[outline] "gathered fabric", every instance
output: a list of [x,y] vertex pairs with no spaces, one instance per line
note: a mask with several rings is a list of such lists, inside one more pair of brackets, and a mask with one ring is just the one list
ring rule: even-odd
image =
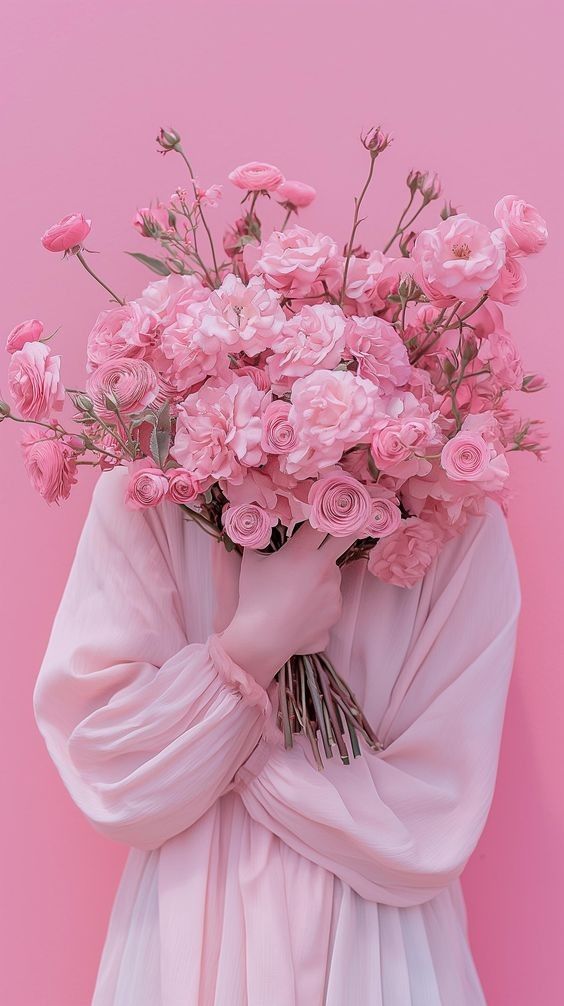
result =
[[319,772],[307,739],[299,735],[287,751],[277,723],[277,681],[266,690],[224,652],[219,632],[236,600],[237,560],[168,501],[148,510],[129,510],[124,503],[127,470],[119,467],[99,477],[34,689],[34,714],[50,755],[72,799],[99,832],[131,847],[115,898],[91,1006],[403,1006],[483,1006],[485,999],[471,951],[460,876],[483,831],[494,792],[505,708],[513,663],[520,598],[518,571],[505,519],[497,503],[486,502],[486,516],[471,516],[463,533],[447,543],[422,581],[409,590],[386,584],[367,573],[365,560],[342,568],[342,615],[332,630],[327,654],[352,689],[384,747],[375,753],[360,740],[362,755],[344,766],[337,751]]

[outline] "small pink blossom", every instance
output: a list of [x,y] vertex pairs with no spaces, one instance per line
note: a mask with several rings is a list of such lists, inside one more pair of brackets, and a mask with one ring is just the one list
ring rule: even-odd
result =
[[41,242],[44,248],[52,252],[65,252],[78,246],[82,243],[91,230],[91,220],[87,220],[83,214],[74,213],[66,216],[46,231],[41,238]]
[[50,435],[46,430],[33,426],[25,429],[21,441],[24,465],[33,486],[49,504],[68,498],[72,487],[77,481],[77,470],[75,454],[71,446],[60,439]]
[[382,580],[400,587],[410,588],[423,578],[438,554],[442,541],[442,535],[439,528],[416,517],[410,517],[402,521],[396,531],[380,540],[376,546],[370,551],[368,559],[368,568],[371,573]]
[[285,401],[278,400],[270,403],[264,410],[262,418],[263,430],[261,445],[264,451],[269,454],[286,454],[295,448],[297,441],[296,431],[289,420],[290,404]]
[[381,388],[383,393],[390,394],[398,387],[403,386],[410,377],[411,371],[407,351],[401,339],[392,325],[378,317],[351,317],[347,322],[345,333],[346,344],[348,352],[358,363],[358,375],[372,381]]
[[142,208],[138,210],[132,222],[135,229],[144,237],[153,237],[155,230],[159,229],[163,231],[167,231],[172,228],[169,222],[169,211],[168,207],[157,199],[156,205]]
[[328,474],[314,482],[309,491],[308,502],[311,507],[309,522],[313,527],[337,537],[358,533],[361,538],[372,516],[372,499],[366,487],[345,472],[337,471],[336,473]]
[[471,219],[465,214],[457,214],[443,221],[435,228],[422,231],[417,238],[412,255],[416,267],[415,278],[430,300],[440,305],[452,303],[457,299],[464,300],[477,299],[495,283],[505,262],[505,245],[500,232],[496,231],[491,232],[483,225]]
[[256,549],[263,549],[269,544],[273,526],[277,521],[276,517],[261,507],[253,503],[236,506],[229,506],[222,512],[222,524],[227,534],[232,541],[245,547]]
[[158,389],[158,383],[155,371],[144,361],[123,357],[108,360],[97,368],[87,381],[86,390],[87,394],[93,401],[96,414],[104,421],[116,423],[116,408],[112,409],[107,402],[108,396],[124,416],[138,412],[154,402]]
[[548,232],[546,222],[535,207],[514,195],[508,195],[499,200],[494,209],[494,215],[503,233],[508,252],[514,255],[526,255],[538,253],[544,248],[548,239]]
[[513,254],[508,254],[504,265],[498,278],[489,291],[489,297],[493,300],[504,304],[513,305],[517,303],[521,294],[527,286],[527,277],[524,269],[519,259]]
[[260,246],[258,258],[251,270],[253,274],[263,276],[268,286],[289,298],[300,298],[319,291],[323,292],[322,283],[325,279],[330,287],[338,274],[338,250],[334,241],[326,235],[313,233],[305,228],[296,226],[283,232],[275,231]]
[[316,197],[316,190],[311,186],[303,182],[291,180],[285,180],[282,184],[277,187],[276,194],[277,198],[290,205],[294,208],[304,208],[310,205]]
[[285,180],[283,175],[278,168],[270,164],[262,162],[249,162],[234,169],[228,176],[229,180],[237,187],[248,191],[276,191]]
[[205,189],[198,187],[197,189],[198,201],[202,207],[217,208],[222,198],[223,185],[214,184]]
[[190,472],[186,468],[178,467],[168,471],[168,485],[167,496],[174,502],[178,504],[188,504],[194,502],[200,494],[200,488]]
[[33,319],[21,323],[14,327],[7,336],[6,345],[7,352],[11,354],[22,349],[25,344],[29,342],[40,341],[44,330],[43,322]]
[[129,468],[130,476],[125,495],[125,504],[131,509],[144,509],[157,506],[167,495],[168,485],[168,478],[160,469],[150,464],[145,458],[138,462],[134,462]]
[[8,370],[8,386],[15,404],[22,416],[29,420],[42,420],[50,410],[60,411],[64,407],[65,391],[60,374],[60,356],[54,354],[45,343],[33,341],[24,343],[23,348],[11,354]]
[[282,330],[272,342],[273,353],[267,359],[267,366],[272,382],[280,382],[287,378],[302,377],[320,368],[331,369],[340,362],[345,346],[344,336],[346,319],[341,309],[335,305],[325,303],[317,305],[306,305],[286,322]]
[[241,482],[237,484],[224,480],[220,480],[220,487],[232,505],[254,502],[265,509],[286,527],[290,536],[296,525],[307,519],[310,507],[307,501],[311,480],[299,480],[281,471],[278,464],[278,457],[271,455],[261,468],[247,468]]

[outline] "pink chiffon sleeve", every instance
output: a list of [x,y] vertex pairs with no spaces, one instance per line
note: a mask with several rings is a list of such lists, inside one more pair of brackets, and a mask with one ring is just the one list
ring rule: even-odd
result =
[[[363,754],[346,767],[335,757],[318,772],[305,742],[286,752],[270,747],[269,756],[257,774],[247,773],[244,766],[236,777],[236,786],[250,815],[305,857],[333,872],[364,898],[396,906],[416,905],[433,897],[461,873],[482,832],[493,797],[504,714],[513,661],[520,600],[519,578],[506,522],[497,504],[489,503],[486,517],[471,517],[463,536],[449,542],[427,576],[428,608],[412,638],[395,696],[396,710],[383,738],[385,749],[373,754],[363,744]],[[379,653],[376,613],[365,612],[359,623],[367,627],[374,656],[373,673],[377,675],[385,654]]]
[[128,510],[123,503],[123,481],[116,472],[104,472],[98,480],[34,688],[33,703],[36,721],[50,754],[71,797],[97,830],[116,840],[145,849],[155,848],[196,821],[229,788],[232,778],[262,740],[269,737],[271,704],[268,692],[228,656],[215,633],[204,643],[191,643],[186,639],[182,609],[158,513]]

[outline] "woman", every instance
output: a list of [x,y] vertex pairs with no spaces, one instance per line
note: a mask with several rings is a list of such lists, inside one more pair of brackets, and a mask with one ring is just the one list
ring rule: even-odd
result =
[[[99,479],[35,687],[34,712],[49,751],[72,798],[99,832],[132,846],[114,904],[92,1002],[94,1006],[409,1006],[476,1006],[485,1002],[467,939],[466,918],[459,877],[482,832],[493,795],[520,601],[518,574],[505,520],[497,504],[488,501],[485,517],[471,516],[462,535],[449,541],[421,583],[407,591],[367,576],[365,561],[339,569],[335,561],[349,541],[328,539],[306,526],[274,557],[248,552],[240,563],[168,502],[145,512],[129,510],[123,501],[128,472],[119,467]],[[311,652],[322,645],[350,684],[384,746],[343,764],[337,754],[318,771],[307,740],[299,735],[289,751],[276,724],[278,667],[291,652]]]

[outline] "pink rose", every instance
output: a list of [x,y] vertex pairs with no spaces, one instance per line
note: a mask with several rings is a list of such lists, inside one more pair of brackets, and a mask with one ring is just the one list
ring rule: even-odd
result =
[[480,342],[477,359],[479,366],[484,363],[488,365],[492,374],[502,385],[504,389],[517,390],[521,388],[524,374],[520,355],[511,337],[503,330],[491,332],[489,336]]
[[168,471],[168,487],[167,496],[174,502],[178,504],[188,504],[194,502],[200,494],[200,488],[190,472],[184,468],[179,467]]
[[439,528],[415,516],[403,520],[396,531],[378,542],[369,553],[368,568],[371,573],[386,582],[402,587],[412,587],[423,578],[437,556],[442,544],[442,534]]
[[229,180],[237,187],[248,191],[275,191],[286,180],[278,168],[270,164],[261,162],[249,162],[234,169],[228,176]]
[[298,441],[296,446],[284,459],[284,470],[290,474],[299,474],[300,478],[316,475],[320,469],[335,464],[347,448],[369,440],[374,419],[377,413],[382,411],[382,404],[374,384],[346,371],[330,371],[321,369],[295,382],[292,389],[292,400],[289,418],[297,433]]
[[371,453],[377,468],[384,473],[392,475],[396,478],[406,479],[415,475],[424,475],[431,469],[431,463],[423,456],[439,444],[440,434],[435,422],[438,414],[430,413],[426,405],[407,393],[404,398],[402,412],[396,416],[381,415],[376,417],[372,429]]
[[112,400],[123,415],[139,412],[154,401],[158,391],[158,381],[155,373],[145,361],[122,357],[108,360],[100,365],[87,381],[86,393],[93,401],[96,414],[104,421],[116,423],[116,410],[109,407],[106,402],[106,395]]
[[192,304],[207,300],[210,294],[210,289],[202,284],[200,280],[194,275],[178,275],[173,273],[162,279],[152,281],[143,290],[141,296],[131,302],[133,309],[141,309],[141,315],[136,316],[143,318],[143,312],[147,311],[147,318],[156,317],[163,328],[173,323],[181,312]]
[[233,507],[229,506],[222,512],[222,524],[227,534],[232,541],[245,547],[256,549],[266,548],[270,541],[272,528],[277,522],[277,518],[256,504],[250,503]]
[[391,535],[399,528],[402,519],[397,497],[383,492],[377,495],[371,490],[371,514],[364,535],[380,539]]
[[278,186],[276,192],[277,198],[285,203],[289,204],[294,208],[304,208],[310,205],[316,197],[316,190],[308,184],[299,181],[285,180],[282,184]]
[[302,377],[319,368],[332,369],[341,361],[345,345],[344,335],[346,319],[341,309],[335,305],[325,303],[311,306],[306,305],[286,322],[282,330],[272,342],[273,354],[267,358],[267,366],[272,382],[284,382],[285,378]]
[[496,231],[491,232],[483,225],[471,219],[465,214],[456,214],[441,222],[436,228],[422,231],[417,238],[412,255],[415,266],[415,278],[427,296],[439,305],[449,304],[457,300],[476,300],[495,283],[505,262],[505,245],[500,232]]
[[404,385],[411,375],[411,368],[407,351],[401,339],[392,325],[379,317],[352,317],[348,320],[345,332],[347,351],[358,362],[358,375],[372,381],[381,388],[384,393],[389,394],[393,393],[397,387]]
[[26,428],[21,439],[24,465],[33,486],[49,504],[68,498],[72,487],[77,481],[76,459],[72,448],[61,440],[51,435],[45,430],[34,426]]
[[[394,260],[386,256],[380,250],[375,250],[364,256],[358,255],[352,255],[349,261],[345,294],[345,308],[356,315],[367,316],[372,315],[373,311],[382,309],[385,305],[385,300],[380,295],[378,289],[379,283],[386,265]],[[338,262],[338,272],[331,286],[331,292],[338,295],[342,286],[344,276],[345,256],[340,256]]]
[[498,278],[489,291],[489,297],[493,300],[502,303],[512,305],[517,303],[521,294],[527,285],[527,277],[524,269],[519,259],[513,254],[508,254],[504,265]]
[[149,206],[138,210],[132,222],[136,230],[144,237],[154,237],[156,231],[162,230],[163,231],[174,230],[169,221],[169,208],[157,199],[155,207]]
[[309,522],[313,527],[337,537],[357,533],[361,536],[370,520],[372,512],[372,499],[366,487],[352,477],[343,472],[328,474],[314,482],[309,491],[308,502],[311,507]]
[[233,274],[228,274],[218,289],[213,291],[205,303],[205,309],[199,314],[195,337],[197,343],[205,350],[214,351],[217,344],[223,346],[231,352],[243,352],[251,358],[271,346],[272,342],[281,331],[285,321],[285,316],[276,294],[265,287],[264,281],[256,276],[246,284]]
[[58,223],[49,228],[42,236],[41,241],[44,248],[52,252],[65,252],[80,245],[89,233],[91,229],[91,220],[87,220],[83,214],[75,213],[66,216]]
[[338,274],[338,250],[334,241],[328,236],[321,234],[315,234],[304,228],[297,226],[283,232],[273,232],[268,239],[261,244],[258,258],[251,270],[253,274],[263,276],[268,286],[291,298],[303,297],[323,289],[322,282],[325,278],[330,287]]
[[152,350],[157,339],[159,319],[156,313],[145,304],[134,301],[123,306],[102,310],[88,336],[86,372],[90,374],[101,364],[111,359],[124,357],[143,358]]
[[441,454],[440,463],[449,479],[459,482],[471,482],[479,485],[484,491],[493,492],[501,489],[509,474],[507,460],[502,450],[499,427],[492,412],[478,415],[471,415],[466,418],[460,431],[444,445]]
[[268,403],[270,394],[259,391],[251,378],[234,376],[228,386],[208,382],[198,391],[191,394],[179,404],[175,440],[170,453],[201,484],[202,492],[220,477],[236,483],[243,480],[247,466],[261,465],[266,458],[261,443],[263,429],[261,413]]
[[40,321],[33,319],[21,323],[12,329],[7,337],[6,346],[7,352],[11,354],[23,348],[26,343],[40,340],[43,333],[44,327]]
[[527,255],[540,252],[547,242],[548,238],[548,232],[546,223],[536,208],[513,195],[508,195],[499,200],[494,209],[494,215],[503,232],[508,252],[514,255]]
[[161,470],[143,459],[136,468],[134,462],[130,467],[130,478],[126,488],[125,503],[131,509],[143,509],[156,506],[166,497],[168,488],[168,478]]
[[60,377],[60,357],[54,354],[45,343],[34,341],[25,343],[22,349],[16,351],[11,355],[8,371],[8,385],[15,404],[22,416],[30,420],[42,420],[50,410],[60,411],[63,407],[65,398],[65,390]]
[[296,446],[297,442],[296,432],[289,419],[290,403],[278,400],[270,403],[265,409],[262,416],[263,430],[261,445],[264,451],[269,454],[287,454]]

